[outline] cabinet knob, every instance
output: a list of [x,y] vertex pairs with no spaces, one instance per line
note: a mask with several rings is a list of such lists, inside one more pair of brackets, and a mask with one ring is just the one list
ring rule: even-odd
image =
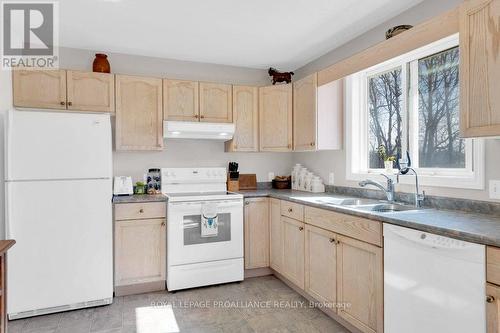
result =
[[315,142],[311,142],[310,145],[314,147],[315,146]]
[[139,211],[139,213],[144,213],[144,209],[141,208]]
[[69,105],[67,106],[72,106],[72,102],[71,101],[67,103]]
[[249,205],[249,201],[245,201],[245,205]]
[[493,303],[495,301],[495,297],[490,295],[487,295],[486,300],[487,303]]
[[65,105],[65,103],[66,102],[62,101],[61,100],[60,105]]
[[290,213],[294,210],[292,208],[288,208],[288,212]]
[[201,115],[200,118],[203,119],[206,117],[203,115]]
[[334,243],[335,241],[335,239],[334,238],[330,238],[329,241],[330,243]]
[[287,147],[289,149],[291,149],[291,144],[288,144]]
[[198,115],[194,115],[194,118],[198,119],[199,116]]
[[299,231],[302,231],[304,228],[303,227],[299,227]]
[[162,222],[161,225],[163,227],[167,224],[164,222]]

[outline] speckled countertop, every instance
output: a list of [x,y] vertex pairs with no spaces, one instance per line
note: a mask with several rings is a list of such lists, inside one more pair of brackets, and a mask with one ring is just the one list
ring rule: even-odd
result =
[[156,194],[152,195],[144,194],[145,195],[141,195],[119,196],[114,196],[113,199],[113,204],[130,203],[151,202],[163,202],[167,201],[167,199],[165,195],[161,194]]
[[369,219],[411,228],[471,242],[488,245],[500,246],[500,216],[480,214],[446,210],[427,209],[393,212],[387,212],[383,213],[357,210],[348,206],[338,206],[328,205],[306,201],[308,197],[326,197],[351,198],[354,196],[345,196],[329,193],[312,193],[288,190],[262,189],[264,190],[246,191],[240,191],[246,198],[257,197],[263,197],[267,196],[279,199],[300,203],[306,205],[324,209],[353,215]]

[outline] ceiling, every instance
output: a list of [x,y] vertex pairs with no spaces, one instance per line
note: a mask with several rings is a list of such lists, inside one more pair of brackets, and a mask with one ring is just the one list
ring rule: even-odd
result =
[[281,70],[294,70],[422,1],[417,0],[202,0],[60,0],[60,46],[157,57],[256,68],[276,67]]

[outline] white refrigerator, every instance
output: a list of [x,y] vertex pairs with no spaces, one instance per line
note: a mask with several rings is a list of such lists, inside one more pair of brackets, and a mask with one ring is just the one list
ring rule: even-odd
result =
[[13,110],[8,112],[5,123],[6,145],[5,161],[6,227],[7,238],[16,240],[16,245],[9,253],[9,266],[7,279],[8,297],[8,316],[12,319],[111,303],[113,294],[112,221],[112,152],[110,116],[103,114],[88,114]]

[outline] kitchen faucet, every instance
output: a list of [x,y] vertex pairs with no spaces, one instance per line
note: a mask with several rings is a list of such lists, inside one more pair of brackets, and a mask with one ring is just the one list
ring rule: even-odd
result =
[[[422,207],[422,204],[425,198],[425,191],[422,191],[422,194],[419,193],[419,184],[417,172],[412,168],[408,167],[404,169],[407,170],[412,171],[415,176],[415,207],[420,208]],[[400,171],[397,176],[399,183],[399,176],[404,174]]]
[[371,185],[383,190],[389,202],[394,202],[395,190],[394,185],[394,181],[389,177],[383,174],[382,174],[387,180],[387,188],[385,188],[381,183],[369,179],[359,182],[360,187],[366,187],[364,186]]

